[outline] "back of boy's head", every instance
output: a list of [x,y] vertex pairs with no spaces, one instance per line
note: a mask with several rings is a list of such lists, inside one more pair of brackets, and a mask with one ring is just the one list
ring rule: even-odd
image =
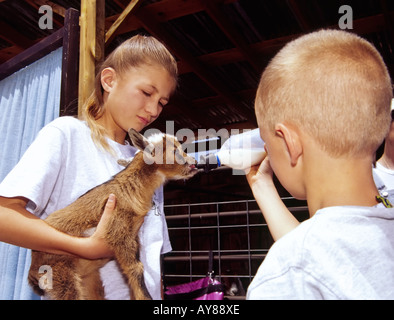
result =
[[379,146],[388,132],[390,124],[390,105],[392,97],[392,84],[386,67],[379,53],[370,43],[355,35],[344,31],[322,30],[301,37],[287,44],[273,59],[263,73],[256,96],[256,113],[259,126],[264,126],[273,133],[275,124],[285,121],[293,123],[313,137],[326,152],[333,156],[359,156],[372,155]]

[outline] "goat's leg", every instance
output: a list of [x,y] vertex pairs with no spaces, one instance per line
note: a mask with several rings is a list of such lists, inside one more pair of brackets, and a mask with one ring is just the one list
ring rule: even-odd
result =
[[91,260],[79,259],[77,266],[77,271],[81,278],[82,298],[85,300],[104,300],[105,296],[103,287],[100,275],[99,270],[109,259]]
[[138,259],[137,254],[133,253],[133,250],[128,249],[134,246],[126,246],[125,249],[121,249],[121,247],[116,248],[115,253],[116,260],[117,260],[121,269],[126,277],[129,286],[132,299],[139,300],[151,300],[151,297],[147,289],[144,281],[143,270],[143,265]]
[[83,299],[86,300],[104,300],[105,296],[104,294],[104,290],[100,276],[100,274],[97,270],[97,272],[93,272],[90,274],[82,278],[83,290]]
[[125,267],[126,268],[121,267],[126,276],[131,293],[132,297],[136,300],[151,300],[151,297],[147,289],[144,281],[143,270],[143,264],[139,261],[135,261],[134,263]]

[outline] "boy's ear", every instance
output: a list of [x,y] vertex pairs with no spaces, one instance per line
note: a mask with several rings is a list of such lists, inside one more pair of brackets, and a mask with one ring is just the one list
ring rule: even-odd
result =
[[115,82],[116,77],[116,73],[114,69],[109,67],[104,69],[103,69],[101,73],[101,84],[104,91],[109,92],[112,88]]
[[276,134],[282,138],[287,148],[288,153],[291,161],[291,165],[294,166],[296,165],[300,157],[303,153],[303,149],[302,140],[298,130],[294,127],[288,124],[280,123],[275,126],[275,130]]

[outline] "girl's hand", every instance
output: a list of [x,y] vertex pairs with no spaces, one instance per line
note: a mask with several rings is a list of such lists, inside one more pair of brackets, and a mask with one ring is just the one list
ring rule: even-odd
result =
[[114,194],[110,194],[105,207],[104,212],[95,231],[89,238],[84,238],[89,242],[88,244],[89,252],[86,252],[85,257],[89,259],[110,258],[113,256],[113,252],[110,246],[106,243],[105,237],[107,225],[116,206],[116,198]]

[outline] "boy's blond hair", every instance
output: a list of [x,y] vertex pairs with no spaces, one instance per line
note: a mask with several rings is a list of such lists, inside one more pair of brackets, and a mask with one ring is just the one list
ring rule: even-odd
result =
[[113,151],[106,139],[107,136],[105,128],[98,124],[96,120],[100,118],[104,112],[103,89],[101,83],[101,72],[106,68],[111,67],[116,71],[120,78],[131,68],[139,67],[142,65],[158,64],[164,68],[174,80],[174,90],[175,90],[178,78],[178,74],[177,63],[175,59],[164,45],[155,38],[150,36],[136,35],[125,41],[114,50],[105,60],[100,67],[96,75],[95,82],[95,89],[91,95],[87,100],[82,111],[82,119],[86,121],[91,130],[93,140],[97,146],[113,154]]
[[388,132],[390,124],[390,104],[392,97],[392,84],[386,67],[378,51],[367,41],[351,33],[333,30],[322,30],[301,37],[287,44],[273,59],[263,73],[256,96],[256,112],[258,123],[273,132],[275,124],[285,121],[292,122],[315,138],[325,151],[334,156],[362,156],[374,154]]

